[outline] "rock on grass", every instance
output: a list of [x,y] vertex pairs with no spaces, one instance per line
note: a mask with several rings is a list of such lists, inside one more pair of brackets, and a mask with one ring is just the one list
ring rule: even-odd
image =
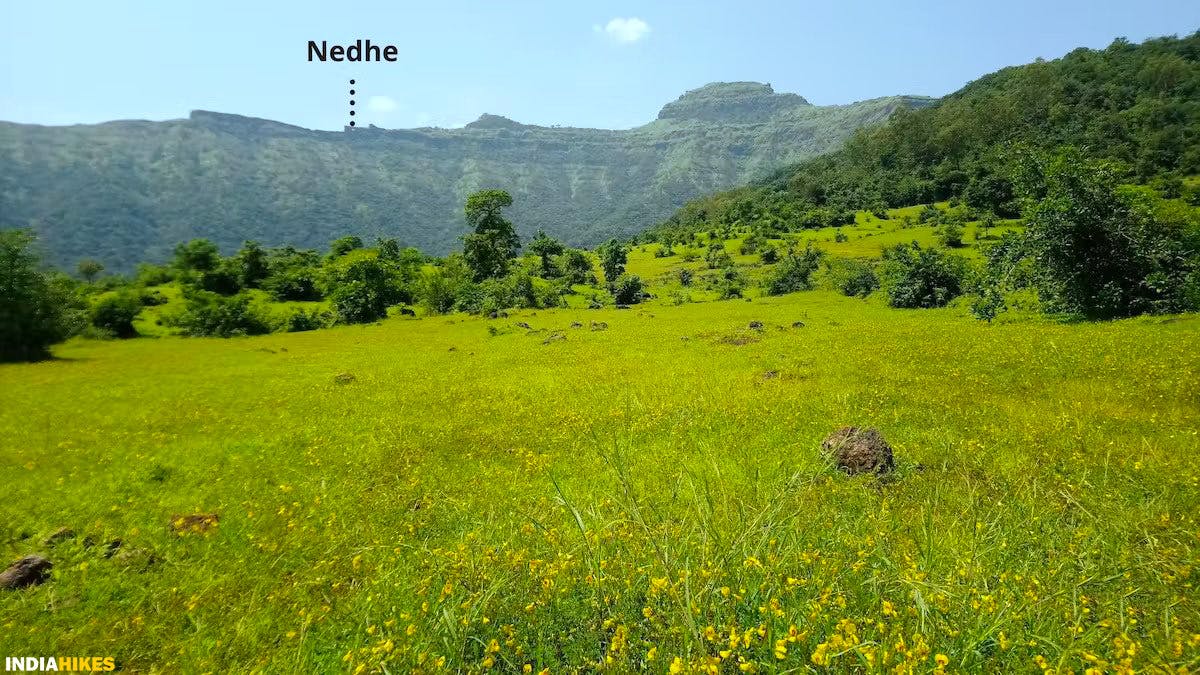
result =
[[28,555],[14,562],[0,574],[0,589],[13,590],[43,583],[49,576],[49,572],[53,565],[48,559],[35,555]]
[[841,470],[850,475],[862,473],[872,473],[879,475],[890,473],[894,468],[894,460],[892,448],[875,428],[862,429],[855,427],[843,427],[826,438],[822,443],[822,449],[826,456]]

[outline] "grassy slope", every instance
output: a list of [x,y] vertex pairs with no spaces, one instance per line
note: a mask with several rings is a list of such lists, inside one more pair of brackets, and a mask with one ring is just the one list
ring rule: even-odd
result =
[[[800,247],[809,241],[832,256],[846,258],[879,259],[885,247],[915,242],[926,247],[940,247],[935,227],[928,225],[905,226],[903,219],[908,216],[915,224],[922,205],[888,210],[889,219],[882,220],[865,211],[857,212],[855,225],[805,230],[786,234],[787,240],[772,240],[772,245],[784,252],[789,244]],[[684,254],[688,247],[680,245],[675,246],[676,255],[658,259],[653,254],[662,246],[654,242],[634,247],[629,254],[627,273],[641,276],[660,304],[673,304],[676,297],[683,296],[694,302],[715,300],[719,294],[704,288],[701,277],[717,275],[705,265],[703,245],[697,245],[690,248],[695,255],[693,260],[686,260]],[[982,259],[982,244],[995,242],[1004,232],[1020,229],[1020,221],[999,221],[982,240],[979,221],[971,221],[964,224],[963,246],[950,252],[972,259]],[[744,255],[740,254],[741,238],[724,242],[727,252],[752,283],[744,294],[754,298],[762,295],[760,284],[770,273],[773,266],[763,264],[759,253]],[[685,268],[691,270],[698,281],[686,289],[677,280],[678,271]],[[838,231],[847,236],[846,242],[835,241]],[[949,209],[948,203],[942,202],[935,205],[942,210]],[[707,235],[699,237],[702,244]]]
[[[738,642],[726,660],[756,662],[762,670],[802,668],[834,637],[867,644],[835,658],[834,663],[912,664],[926,672],[943,653],[953,669],[1029,671],[1039,659],[1081,671],[1086,653],[1110,663],[1199,665],[1196,570],[1200,568],[1197,413],[1199,316],[1076,325],[1024,322],[988,326],[954,310],[898,311],[820,291],[777,298],[619,310],[530,311],[501,320],[443,317],[257,338],[71,342],[49,363],[0,366],[0,555],[46,552],[57,564],[50,584],[0,596],[0,653],[111,654],[130,671],[326,671],[444,665],[447,669],[580,666],[611,657],[616,672],[720,657],[735,629]],[[833,473],[816,452],[822,437],[842,424],[877,426],[897,449],[900,479],[887,485]],[[153,552],[154,564],[125,566],[76,540],[49,547],[40,540],[64,524],[95,539]],[[216,532],[176,537],[167,531],[172,514],[218,512]],[[568,336],[553,343],[514,326],[518,320]],[[357,376],[351,385],[333,383],[342,371]],[[767,324],[762,334],[745,329],[751,319]]]

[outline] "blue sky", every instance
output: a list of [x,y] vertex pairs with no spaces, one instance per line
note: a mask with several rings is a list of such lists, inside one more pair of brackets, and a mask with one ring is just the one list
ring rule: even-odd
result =
[[[1117,35],[1134,39],[1200,30],[1200,3],[1195,0],[1011,0],[1004,2],[723,1],[663,2],[403,2],[395,0],[256,2],[167,0],[76,2],[8,2],[0,12],[0,120],[50,124],[90,123],[114,119],[171,119],[200,108],[263,117],[317,129],[340,129],[348,120],[348,78],[357,79],[358,123],[388,127],[459,126],[488,111],[528,123],[625,128],[652,120],[660,107],[686,90],[713,81],[746,80],[769,82],[778,91],[796,92],[818,104],[834,104],[893,94],[944,95],[986,72],[1041,57],[1056,58],[1078,46],[1104,47]],[[359,37],[399,47],[398,63],[344,64],[307,62],[307,40],[347,43]]]

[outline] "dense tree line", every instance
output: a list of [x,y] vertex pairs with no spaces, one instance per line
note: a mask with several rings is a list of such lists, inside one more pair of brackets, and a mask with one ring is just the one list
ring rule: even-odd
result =
[[[267,248],[248,240],[232,255],[224,256],[214,242],[199,238],[177,245],[166,265],[142,264],[133,277],[102,276],[103,266],[87,259],[77,266],[79,280],[45,270],[34,250],[32,234],[21,230],[0,230],[0,321],[0,360],[31,360],[47,356],[49,346],[75,334],[115,338],[136,337],[135,323],[144,308],[168,302],[156,287],[169,283],[178,288],[183,300],[178,311],[163,314],[159,321],[185,335],[229,337],[283,331],[311,330],[333,325],[375,322],[395,311],[402,314],[451,312],[494,313],[510,308],[541,308],[558,306],[581,286],[598,284],[592,257],[585,251],[570,248],[541,232],[530,242],[527,256],[520,256],[521,241],[504,212],[513,202],[506,191],[488,190],[470,196],[463,212],[470,231],[463,236],[463,251],[440,259],[400,245],[395,239],[379,239],[370,247],[358,235],[334,239],[326,253],[289,246]],[[613,241],[602,249],[609,290],[620,303],[637,303],[645,296],[641,280],[623,274],[626,247]]]

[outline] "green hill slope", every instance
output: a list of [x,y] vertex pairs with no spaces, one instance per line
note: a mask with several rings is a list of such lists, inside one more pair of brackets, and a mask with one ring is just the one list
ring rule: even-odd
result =
[[514,219],[526,235],[540,228],[575,245],[592,245],[612,236],[628,236],[665,217],[690,198],[764,176],[775,168],[835,149],[855,129],[884,121],[897,109],[927,105],[929,98],[889,97],[842,106],[818,107],[793,94],[777,94],[767,84],[722,82],[691,91],[664,107],[657,120],[629,131],[529,126],[489,114],[461,129],[315,131],[264,120],[197,110],[188,119],[161,122],[125,121],[86,126],[52,127],[0,123],[0,227],[34,227],[55,264],[70,265],[83,256],[98,258],[111,269],[127,269],[139,261],[164,259],[176,242],[203,236],[230,250],[246,239],[320,247],[344,233],[393,236],[431,253],[446,253],[465,230],[460,209],[466,194],[485,187],[504,187],[515,196]]
[[1015,196],[1021,157],[1028,150],[1048,150],[1071,144],[1088,157],[1114,161],[1129,182],[1160,181],[1168,195],[1180,189],[1180,177],[1200,173],[1200,32],[1183,38],[1159,38],[1136,45],[1120,39],[1104,50],[1078,49],[1062,58],[1003,69],[983,77],[933,105],[893,116],[886,124],[857,131],[841,150],[785,168],[749,187],[701,198],[689,203],[649,235],[673,237],[714,227],[761,225],[783,230],[823,226],[856,209],[882,209],[959,198],[975,209],[1005,217],[1015,216],[1020,209]]

